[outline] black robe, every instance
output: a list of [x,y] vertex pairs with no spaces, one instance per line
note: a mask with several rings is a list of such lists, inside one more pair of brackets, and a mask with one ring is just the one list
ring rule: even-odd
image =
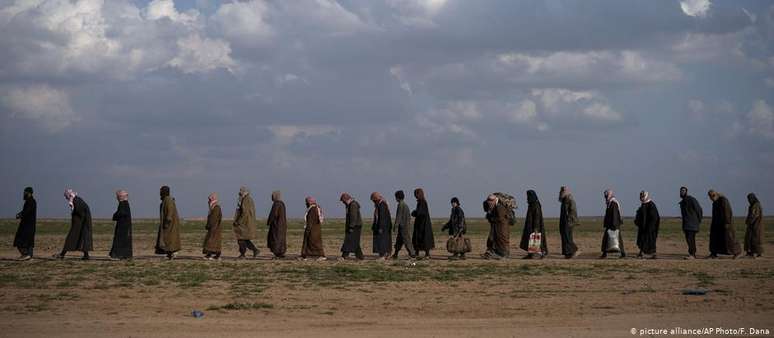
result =
[[741,253],[741,247],[739,243],[736,239],[735,228],[734,229],[732,210],[729,202],[725,196],[720,196],[713,202],[712,209],[712,217],[710,231],[710,253],[714,255],[720,254],[733,255],[737,255]]
[[25,200],[22,211],[17,215],[20,220],[18,228],[13,243],[14,247],[21,249],[29,249],[34,247],[34,240],[36,229],[36,203],[35,198],[31,197]]
[[426,200],[418,200],[416,210],[412,211],[411,215],[415,217],[413,230],[412,243],[416,251],[428,251],[435,248],[433,231],[428,206]]
[[441,231],[447,230],[449,236],[454,236],[458,234],[465,234],[467,229],[466,228],[466,224],[465,215],[463,209],[459,206],[454,206],[451,210],[449,221],[442,227]]
[[92,233],[92,219],[89,207],[84,200],[77,196],[76,196],[73,201],[74,206],[71,215],[71,227],[65,241],[63,251],[79,251],[88,252],[93,250]]
[[391,253],[392,247],[392,225],[391,214],[388,206],[385,201],[381,201],[375,206],[374,217],[372,226],[373,238],[373,252],[383,256]]
[[114,213],[112,218],[116,223],[113,242],[109,255],[111,257],[121,259],[131,258],[133,256],[132,243],[132,226],[130,206],[128,201],[121,201],[118,205],[117,211]]
[[287,250],[287,243],[286,239],[287,235],[287,228],[286,209],[283,201],[274,201],[267,220],[267,224],[269,228],[267,236],[267,246],[274,255],[278,257],[284,256]]
[[357,253],[361,248],[360,239],[361,241],[362,220],[359,203],[355,200],[352,200],[346,207],[345,232],[345,237],[341,248],[341,252],[352,253]]
[[542,242],[541,245],[541,249],[544,255],[548,254],[546,233],[545,232],[544,221],[542,213],[542,207],[539,201],[528,204],[525,221],[525,223],[519,247],[526,251],[529,249],[529,240],[532,233],[535,232],[541,233]]
[[618,240],[620,253],[625,256],[624,244],[622,234],[622,229],[623,219],[620,212],[620,208],[618,202],[610,202],[606,208],[603,224],[604,230],[601,248],[601,253],[607,253],[607,249],[609,237],[606,230],[618,230]]
[[659,227],[660,225],[660,215],[654,202],[650,201],[649,202],[641,204],[636,213],[635,224],[638,228],[636,243],[640,250],[644,254],[651,255],[656,254],[656,245]]

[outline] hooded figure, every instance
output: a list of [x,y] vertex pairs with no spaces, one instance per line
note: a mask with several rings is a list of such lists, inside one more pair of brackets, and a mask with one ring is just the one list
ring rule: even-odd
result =
[[23,196],[24,202],[22,211],[16,214],[16,219],[19,219],[19,225],[15,235],[13,244],[18,250],[20,254],[19,260],[27,260],[31,259],[33,255],[34,241],[36,229],[36,201],[33,196],[33,189],[30,187],[25,187]]
[[392,223],[391,214],[387,203],[381,194],[377,192],[373,192],[370,197],[370,198],[374,204],[374,215],[372,224],[373,242],[373,253],[378,254],[381,259],[386,259],[390,256],[392,248]]
[[[544,258],[548,253],[542,208],[541,204],[535,191],[533,190],[527,190],[527,198],[528,206],[525,218],[525,222],[519,247],[523,250],[527,251],[529,248],[530,235],[534,232],[541,233],[541,252],[538,256],[538,258]],[[533,253],[529,253],[523,258],[530,259],[535,257]]]
[[431,220],[429,212],[429,208],[425,198],[424,191],[420,188],[414,189],[414,195],[417,201],[416,208],[410,215],[415,218],[414,220],[414,226],[412,240],[415,252],[424,251],[425,253],[424,258],[430,258],[430,251],[435,248],[434,239]]
[[741,248],[736,238],[731,205],[725,196],[711,189],[708,193],[709,198],[713,201],[712,208],[712,216],[710,232],[710,254],[707,258],[717,258],[718,254],[733,255],[733,258],[737,258],[741,252]]
[[620,212],[621,209],[618,201],[615,197],[614,192],[610,189],[606,189],[603,194],[605,200],[606,208],[603,224],[604,229],[601,250],[602,253],[600,257],[601,259],[607,257],[607,249],[609,238],[607,230],[618,230],[619,255],[620,258],[625,258],[626,255],[622,235],[622,229],[623,219]]
[[302,245],[301,257],[304,261],[309,258],[315,258],[319,261],[326,260],[323,246],[321,225],[324,219],[322,211],[313,197],[309,196],[305,200],[306,208],[304,234]]
[[397,229],[397,234],[392,259],[398,259],[398,254],[404,245],[407,251],[408,251],[411,258],[416,258],[416,253],[413,247],[410,235],[410,225],[411,215],[408,207],[404,200],[405,196],[403,190],[399,190],[394,193],[397,203],[395,221],[394,225]]
[[484,210],[486,213],[486,217],[490,224],[490,230],[487,242],[487,251],[481,256],[486,259],[494,259],[498,260],[509,256],[510,221],[510,212],[506,206],[499,202],[499,198],[495,194],[490,194],[484,204]]
[[175,200],[171,195],[170,189],[167,185],[160,188],[160,196],[161,200],[160,209],[160,222],[155,249],[155,253],[166,255],[167,259],[172,260],[175,256],[177,251],[181,250],[180,233],[180,222],[176,205]]
[[247,250],[251,250],[253,258],[257,257],[260,252],[252,241],[256,236],[256,225],[255,208],[253,200],[250,195],[249,191],[245,186],[241,186],[238,195],[238,205],[233,224],[233,230],[238,243],[240,254],[238,258],[243,259]]
[[754,258],[763,256],[763,231],[762,216],[763,214],[761,204],[754,193],[749,193],[747,197],[749,204],[747,217],[745,222],[747,226],[744,245],[744,249],[748,257]]
[[89,207],[84,200],[79,197],[72,189],[65,189],[64,196],[71,210],[71,227],[68,234],[63,248],[60,254],[54,256],[60,259],[64,258],[67,251],[82,251],[84,260],[89,260],[89,251],[93,251],[92,232],[92,219]]
[[695,237],[699,230],[699,227],[703,217],[703,211],[698,201],[692,196],[688,194],[688,189],[685,187],[680,187],[680,194],[681,200],[679,203],[681,212],[682,226],[688,248],[688,256],[684,257],[687,259],[695,259],[696,250]]
[[359,203],[355,200],[347,193],[343,193],[340,197],[340,201],[344,204],[346,209],[345,228],[345,237],[341,249],[342,256],[345,260],[349,258],[350,253],[355,253],[356,259],[361,260],[364,258],[360,242],[361,238],[362,220]]
[[112,220],[116,222],[113,243],[109,255],[113,259],[129,259],[133,257],[132,240],[132,222],[130,206],[128,200],[128,192],[124,190],[120,190],[116,192],[116,198],[118,202],[117,211],[112,215]]
[[267,221],[267,225],[269,229],[267,236],[267,246],[277,259],[284,258],[287,250],[287,243],[286,239],[287,235],[287,227],[286,210],[284,202],[282,200],[280,191],[275,191],[271,193],[272,206]]
[[207,231],[203,244],[203,248],[202,252],[205,260],[219,260],[221,255],[222,247],[222,229],[221,225],[222,219],[222,210],[220,206],[217,193],[213,192],[208,197],[208,211],[207,222],[205,228]]
[[640,196],[641,205],[637,210],[634,223],[638,227],[637,240],[637,245],[640,250],[637,258],[645,258],[645,255],[649,255],[651,259],[656,259],[656,245],[660,221],[660,216],[655,204],[651,199],[647,191],[641,191]]
[[566,186],[561,186],[558,200],[561,201],[559,226],[561,238],[562,254],[567,259],[577,257],[580,253],[573,239],[573,228],[579,224],[578,220],[576,204],[569,190]]

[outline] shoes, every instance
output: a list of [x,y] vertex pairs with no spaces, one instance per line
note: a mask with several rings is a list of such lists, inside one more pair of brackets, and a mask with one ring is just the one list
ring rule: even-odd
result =
[[687,260],[692,260],[696,259],[695,256],[691,255],[687,255],[689,256],[685,256],[684,259]]
[[257,258],[260,253],[260,250],[256,249],[254,250],[253,251],[253,258]]
[[327,259],[327,257],[321,256],[323,257],[319,257],[315,260],[319,262],[320,261],[326,261]]
[[572,254],[570,258],[575,258],[579,256],[582,252],[583,251],[577,250],[576,251],[576,252]]
[[603,254],[599,256],[598,259],[605,259],[607,258],[607,254]]
[[32,257],[29,255],[23,255],[21,256],[16,260],[21,261],[26,261],[31,259]]

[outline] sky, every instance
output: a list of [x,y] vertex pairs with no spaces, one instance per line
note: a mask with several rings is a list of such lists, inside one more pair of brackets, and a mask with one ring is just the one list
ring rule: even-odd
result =
[[206,217],[208,193],[218,192],[227,217],[233,214],[240,185],[250,187],[260,218],[269,212],[271,190],[281,190],[291,218],[303,216],[305,195],[315,196],[330,217],[344,216],[339,194],[349,192],[364,205],[364,217],[373,212],[367,197],[374,190],[391,197],[395,190],[404,189],[413,208],[412,190],[424,187],[433,217],[448,217],[450,197],[459,196],[468,217],[482,217],[481,202],[490,192],[503,191],[517,196],[523,217],[526,189],[537,191],[547,217],[559,214],[558,188],[566,184],[575,196],[580,216],[595,216],[604,213],[603,189],[614,189],[627,216],[637,211],[639,190],[648,190],[663,215],[679,215],[679,186],[687,186],[709,214],[708,188],[722,192],[731,200],[735,215],[743,216],[747,209],[746,194],[756,192],[767,215],[774,207],[774,5],[769,1],[660,0],[656,1],[376,0],[221,1],[203,0],[0,0],[0,217],[13,217],[21,208],[23,187],[34,186],[40,217],[69,217],[63,190],[69,187],[80,193],[97,217],[110,217],[116,208],[115,189],[128,189],[134,217],[158,217],[158,187],[169,184],[183,217]]

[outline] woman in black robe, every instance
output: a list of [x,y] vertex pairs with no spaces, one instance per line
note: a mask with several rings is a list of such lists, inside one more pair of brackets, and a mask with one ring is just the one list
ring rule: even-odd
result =
[[[449,221],[442,227],[441,231],[447,230],[449,237],[461,237],[466,234],[466,221],[464,212],[460,205],[460,201],[457,197],[453,197],[450,201],[452,208],[450,214]],[[453,255],[448,259],[453,260],[465,260],[465,251],[461,252],[453,252]]]
[[61,253],[54,255],[54,258],[63,259],[68,251],[82,251],[83,255],[82,260],[89,260],[89,251],[93,250],[92,233],[92,219],[89,207],[83,199],[78,196],[72,189],[67,189],[64,194],[71,209],[71,227],[67,236]]
[[713,259],[718,257],[719,254],[730,255],[735,259],[741,254],[741,247],[737,240],[733,220],[732,209],[730,203],[726,197],[711,189],[708,193],[709,198],[713,201],[712,208],[712,216],[710,230],[710,254],[707,258]]
[[656,259],[656,245],[660,221],[660,217],[656,205],[650,198],[648,192],[642,191],[640,194],[641,205],[636,212],[635,224],[638,228],[637,237],[637,245],[640,251],[637,257],[643,259],[647,254],[647,258]]
[[33,196],[33,189],[27,186],[24,190],[23,200],[25,201],[21,212],[17,213],[16,218],[20,220],[18,228],[15,236],[13,245],[17,248],[20,253],[19,260],[28,260],[32,258],[33,254],[35,232],[36,230],[36,202]]
[[378,254],[380,259],[385,260],[389,258],[392,250],[392,223],[391,214],[388,206],[382,195],[377,192],[373,192],[370,197],[375,207],[372,226],[373,240],[373,253]]
[[420,251],[424,251],[425,255],[424,258],[430,259],[430,252],[434,247],[434,238],[428,204],[425,198],[424,192],[420,187],[414,190],[414,195],[417,201],[416,209],[410,215],[415,218],[414,223],[412,243],[418,256]]
[[528,208],[526,214],[525,223],[520,243],[520,248],[528,252],[530,236],[534,232],[541,233],[541,253],[536,254],[532,253],[528,253],[523,259],[533,259],[537,254],[537,258],[543,258],[548,255],[547,243],[541,204],[535,191],[533,190],[527,190],[527,196]]
[[113,259],[131,259],[133,255],[132,244],[132,229],[131,212],[128,200],[128,193],[124,190],[120,190],[116,192],[116,197],[119,203],[117,209],[112,218],[116,223],[113,242],[109,255]]
[[748,258],[754,258],[761,257],[763,253],[763,227],[762,220],[763,214],[761,204],[754,193],[749,193],[747,197],[749,204],[747,217],[745,222],[747,226],[745,236],[744,249]]

